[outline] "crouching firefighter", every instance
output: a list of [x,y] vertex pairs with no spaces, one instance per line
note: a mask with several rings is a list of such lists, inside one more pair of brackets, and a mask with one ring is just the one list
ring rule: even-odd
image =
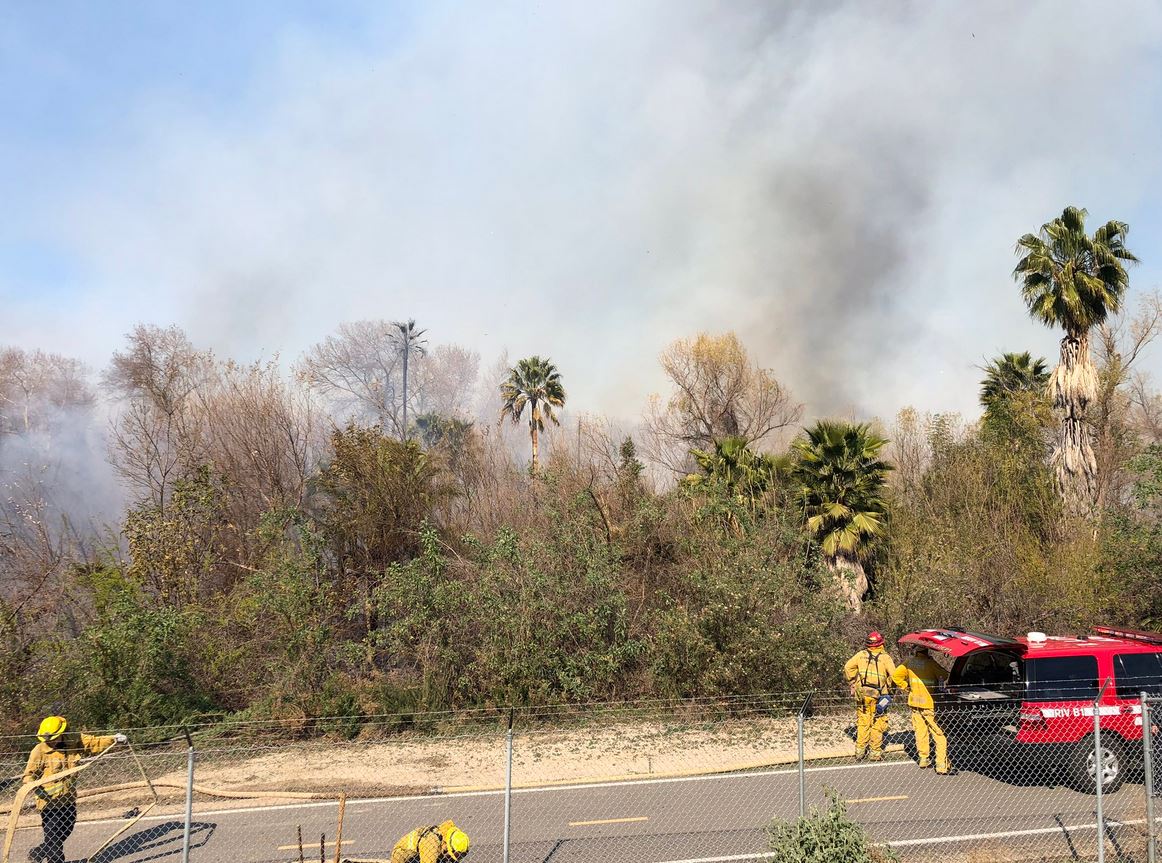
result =
[[401,838],[394,846],[391,855],[391,863],[456,863],[469,853],[469,838],[451,819],[436,826],[420,827],[413,830]]
[[883,738],[888,726],[887,708],[891,701],[890,692],[895,666],[890,656],[885,652],[883,635],[873,630],[867,637],[865,648],[849,659],[844,667],[844,673],[857,706],[855,756],[858,761],[867,757],[874,761],[883,760]]
[[[116,743],[126,743],[126,735],[98,736],[68,730],[67,719],[59,716],[49,716],[42,721],[37,732],[38,744],[32,749],[22,781],[28,783],[48,778],[78,766],[84,757],[98,755]],[[65,863],[64,844],[75,828],[77,809],[76,773],[54,781],[48,781],[33,790],[43,829],[43,841],[28,852],[29,863]]]

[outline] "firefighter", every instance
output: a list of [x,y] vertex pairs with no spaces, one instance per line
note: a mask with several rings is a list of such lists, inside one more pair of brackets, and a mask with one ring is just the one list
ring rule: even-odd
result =
[[936,721],[932,692],[947,679],[949,673],[933,660],[926,647],[915,647],[912,655],[897,666],[892,676],[892,681],[898,688],[907,692],[913,727],[919,767],[923,769],[930,767],[931,743],[935,743],[935,772],[940,775],[948,775],[952,772],[948,756],[946,736]]
[[469,848],[469,837],[450,819],[436,826],[418,827],[401,838],[392,849],[391,863],[455,863],[467,855]]
[[[117,743],[126,743],[125,735],[98,736],[68,730],[67,720],[60,716],[49,716],[42,721],[37,732],[38,744],[32,748],[23,778],[24,783],[35,782],[78,766],[84,756],[95,756]],[[32,863],[65,863],[64,844],[73,831],[76,820],[76,773],[55,782],[47,782],[33,790],[41,817],[44,840],[29,852],[28,860]]]
[[883,738],[888,726],[887,707],[891,700],[890,693],[895,664],[884,648],[884,638],[878,631],[873,631],[867,636],[865,648],[850,658],[844,666],[844,674],[857,705],[855,756],[858,761],[867,757],[874,761],[883,760]]

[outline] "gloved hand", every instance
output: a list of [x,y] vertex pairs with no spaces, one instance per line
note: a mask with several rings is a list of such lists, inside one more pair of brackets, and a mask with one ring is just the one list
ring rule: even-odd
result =
[[114,742],[118,744],[126,744],[128,739],[126,735],[122,733],[115,733],[113,737]]

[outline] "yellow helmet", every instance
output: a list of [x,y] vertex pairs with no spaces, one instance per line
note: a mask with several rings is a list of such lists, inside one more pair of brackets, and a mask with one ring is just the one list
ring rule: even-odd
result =
[[58,716],[48,716],[40,724],[37,734],[38,739],[43,742],[54,742],[62,737],[67,728],[67,721],[64,717]]
[[446,838],[446,844],[453,861],[467,853],[469,849],[469,837],[460,829],[454,827]]

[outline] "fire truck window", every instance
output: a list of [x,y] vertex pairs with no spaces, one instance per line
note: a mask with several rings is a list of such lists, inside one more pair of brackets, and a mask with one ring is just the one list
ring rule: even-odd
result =
[[1093,700],[1097,696],[1099,689],[1097,678],[1097,659],[1091,655],[1070,657],[1050,657],[1028,660],[1030,683],[1028,698],[1032,700],[1055,701],[1082,700]]
[[1116,654],[1114,661],[1117,696],[1124,698],[1137,698],[1143,690],[1155,695],[1162,695],[1162,654],[1155,653]]
[[966,686],[998,687],[1012,684],[1020,679],[1020,669],[1013,669],[1014,657],[1008,654],[999,652],[982,652],[967,656],[959,676],[958,685]]

